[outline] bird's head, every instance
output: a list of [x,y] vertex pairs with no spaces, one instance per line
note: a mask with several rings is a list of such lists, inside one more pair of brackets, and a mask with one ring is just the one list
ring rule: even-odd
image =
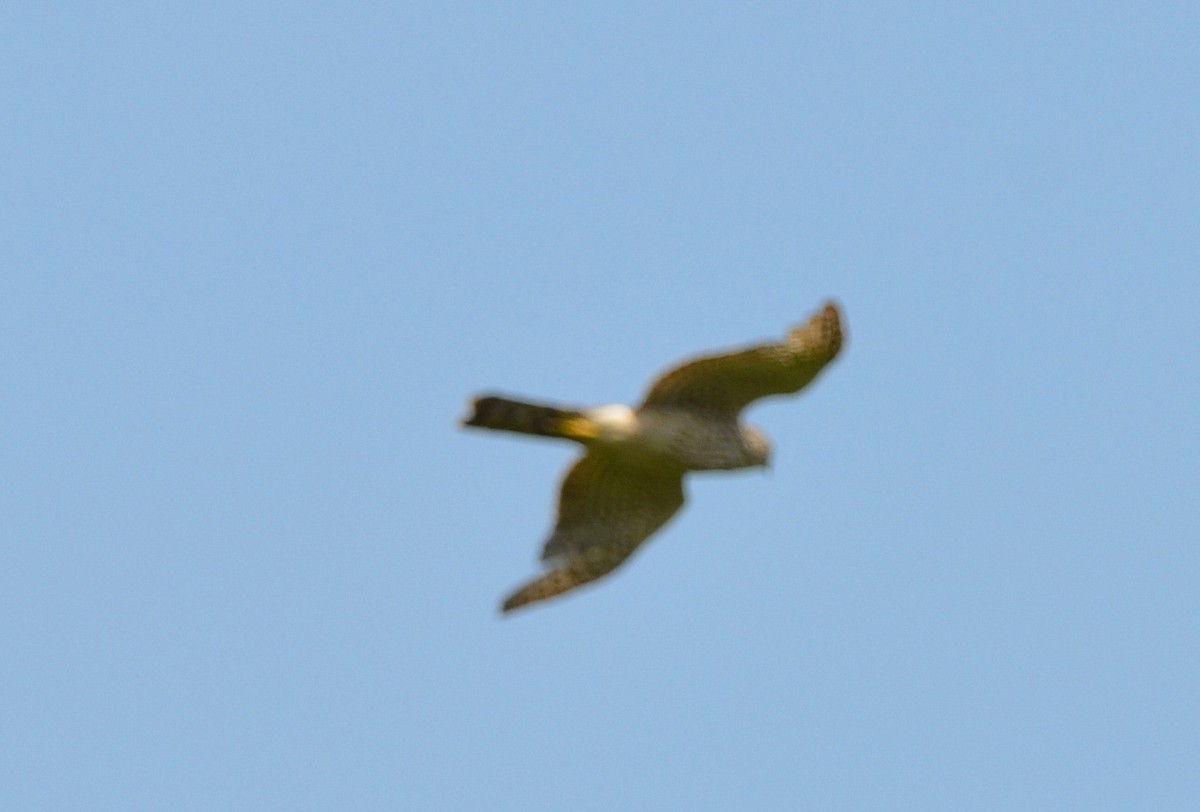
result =
[[770,468],[771,448],[771,443],[763,432],[753,427],[745,426],[742,430],[742,436],[744,445],[750,465]]

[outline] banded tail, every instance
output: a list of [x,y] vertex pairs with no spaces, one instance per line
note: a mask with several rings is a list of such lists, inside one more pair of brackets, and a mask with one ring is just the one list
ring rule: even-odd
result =
[[519,401],[496,396],[484,396],[474,400],[472,404],[472,414],[462,421],[462,425],[531,435],[571,439],[583,442],[597,435],[594,423],[581,411]]

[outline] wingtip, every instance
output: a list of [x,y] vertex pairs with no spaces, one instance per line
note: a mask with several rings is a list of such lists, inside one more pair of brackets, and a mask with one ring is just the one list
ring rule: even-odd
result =
[[500,603],[498,614],[502,617],[508,617],[514,610],[526,605],[529,602],[515,602],[511,596]]
[[513,612],[536,603],[540,599],[528,597],[519,593],[515,593],[505,598],[500,605],[498,614],[502,617],[510,616]]
[[826,334],[831,350],[831,355],[837,355],[844,345],[846,337],[840,305],[834,300],[830,299],[825,304],[821,312],[822,328]]
[[827,355],[831,359],[837,355],[844,345],[846,336],[840,306],[836,300],[828,299],[819,311],[815,313],[802,325],[793,329],[790,334],[793,339],[803,341],[811,345],[814,351]]
[[515,610],[556,597],[586,582],[589,578],[581,577],[579,573],[568,569],[561,569],[548,572],[521,587],[507,597],[501,605],[501,614],[507,614]]

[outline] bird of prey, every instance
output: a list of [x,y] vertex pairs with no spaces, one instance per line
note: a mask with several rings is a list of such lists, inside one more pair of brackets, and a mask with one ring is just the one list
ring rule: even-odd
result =
[[578,409],[538,404],[492,395],[476,397],[463,426],[574,440],[586,450],[567,472],[562,482],[556,523],[541,555],[549,571],[515,591],[501,604],[504,612],[558,595],[610,573],[677,512],[684,503],[682,476],[689,471],[726,470],[768,465],[771,446],[762,432],[739,421],[743,408],[763,397],[800,392],[838,354],[844,339],[838,308],[829,302],[803,325],[791,330],[784,340],[685,361],[653,381],[642,404],[635,409],[620,404]]

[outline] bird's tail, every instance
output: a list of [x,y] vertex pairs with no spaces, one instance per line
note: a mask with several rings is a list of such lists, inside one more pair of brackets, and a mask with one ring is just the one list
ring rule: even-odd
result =
[[472,401],[472,413],[462,421],[461,425],[540,436],[563,438],[584,442],[596,436],[596,425],[582,410],[568,409],[514,400],[496,396],[483,396]]

